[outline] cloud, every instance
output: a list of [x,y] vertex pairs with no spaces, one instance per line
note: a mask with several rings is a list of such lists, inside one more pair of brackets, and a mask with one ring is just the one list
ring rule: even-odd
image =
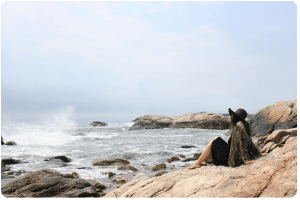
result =
[[[242,105],[244,101],[253,102],[257,101],[255,95],[263,95],[270,90],[269,83],[281,85],[274,80],[282,78],[290,78],[288,74],[294,72],[292,60],[285,63],[289,68],[284,71],[282,60],[266,51],[257,53],[251,52],[228,31],[224,27],[209,23],[198,23],[191,28],[178,31],[154,31],[151,19],[142,18],[142,14],[129,14],[125,12],[115,12],[115,8],[121,9],[120,2],[8,2],[3,4],[2,11],[2,70],[3,76],[2,80],[4,105],[13,107],[18,105],[20,109],[29,105],[31,109],[40,104],[39,109],[48,106],[71,105],[92,110],[97,108],[101,111],[120,110],[128,112],[132,109],[145,111],[154,110],[158,112],[165,110],[177,112],[209,110],[217,112],[229,105]],[[180,8],[172,2],[142,2],[138,5],[151,13],[159,12],[166,13],[170,12]],[[273,96],[273,91],[267,93]]]

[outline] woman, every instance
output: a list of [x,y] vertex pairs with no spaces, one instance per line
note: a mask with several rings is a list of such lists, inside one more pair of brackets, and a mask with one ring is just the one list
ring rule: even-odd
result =
[[189,169],[194,169],[200,167],[206,163],[212,157],[214,165],[223,165],[232,167],[236,167],[246,163],[244,162],[250,159],[261,156],[261,154],[258,149],[252,141],[251,137],[251,133],[250,124],[244,120],[247,118],[247,112],[243,109],[239,109],[234,113],[229,107],[230,121],[230,126],[232,130],[231,135],[227,144],[221,137],[216,137],[211,140],[206,147],[199,158]]

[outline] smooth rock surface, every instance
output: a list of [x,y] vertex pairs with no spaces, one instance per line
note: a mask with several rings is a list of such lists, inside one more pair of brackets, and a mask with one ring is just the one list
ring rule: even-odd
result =
[[200,112],[202,113],[190,113],[183,115],[173,117],[173,122],[171,126],[173,128],[192,128],[211,129],[217,129],[221,130],[228,129],[229,127],[229,117],[225,117],[225,116],[220,114],[212,113]]
[[269,134],[275,130],[282,129],[286,129],[293,128],[297,127],[297,97],[291,101],[282,101],[268,106],[258,111],[250,120],[251,127],[252,129],[253,135],[265,135]]
[[148,129],[153,129],[168,128],[171,124],[173,122],[173,118],[162,115],[146,115],[141,117],[140,117],[133,120],[134,124],[129,128],[129,130]]
[[297,128],[293,128],[291,129],[281,129],[274,131],[265,139],[264,144],[265,145],[269,142],[279,143],[282,139],[283,138],[286,136],[297,136]]
[[156,177],[144,179],[135,179],[116,189],[108,193],[103,197],[113,198],[118,197],[125,198],[129,197],[146,198],[154,197],[165,198],[185,198],[190,197],[194,198],[211,197],[263,197],[292,197],[296,195],[297,191],[297,137],[290,137],[286,142],[283,147],[274,149],[271,153],[264,157],[261,157],[249,165],[244,165],[234,168],[222,166],[205,166],[192,170],[185,169],[169,173]]
[[128,130],[149,129],[173,128],[191,128],[214,129],[221,129],[221,130],[229,128],[229,117],[225,117],[224,115],[218,114],[208,113],[203,112],[199,113],[190,113],[182,115],[169,117],[171,116],[157,115],[147,115],[137,118],[133,120],[134,124]]

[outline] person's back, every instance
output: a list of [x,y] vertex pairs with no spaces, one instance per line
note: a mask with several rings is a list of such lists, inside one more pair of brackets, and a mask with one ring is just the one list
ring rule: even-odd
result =
[[239,109],[234,113],[229,107],[230,121],[232,130],[230,139],[227,144],[222,138],[218,137],[213,138],[208,144],[199,158],[189,169],[193,169],[199,167],[205,163],[208,159],[212,158],[215,165],[226,165],[232,167],[236,167],[244,164],[248,160],[260,156],[261,154],[258,149],[252,141],[251,136],[251,129],[249,123],[245,121],[247,116],[247,112],[243,109]]

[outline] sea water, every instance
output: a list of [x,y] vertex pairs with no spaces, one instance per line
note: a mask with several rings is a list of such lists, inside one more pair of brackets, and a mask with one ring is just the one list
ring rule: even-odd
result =
[[[5,142],[9,141],[13,141],[18,144],[14,146],[4,145],[1,146],[1,158],[11,158],[23,161],[19,164],[11,165],[12,170],[24,170],[27,172],[42,169],[53,169],[63,173],[68,173],[77,172],[81,178],[88,179],[94,179],[111,188],[116,186],[112,178],[108,178],[106,172],[110,171],[116,174],[115,177],[131,177],[138,173],[143,173],[153,177],[157,172],[152,172],[151,168],[158,164],[165,163],[168,167],[164,170],[168,172],[187,167],[196,161],[185,162],[179,161],[169,163],[166,161],[173,156],[180,154],[188,158],[193,157],[194,154],[202,151],[207,143],[215,136],[219,136],[227,141],[228,137],[223,134],[228,130],[218,130],[196,129],[187,128],[185,129],[152,129],[128,131],[129,128],[133,123],[129,121],[108,121],[108,126],[98,127],[93,127],[85,120],[70,120],[68,115],[53,116],[51,120],[39,120],[33,121],[19,120],[15,121],[2,119],[2,135]],[[115,159],[113,158],[127,159],[130,163],[130,165],[138,169],[138,172],[118,170],[116,166],[105,167],[93,166],[91,162],[96,159]],[[44,160],[54,156],[66,156],[72,160],[70,163],[64,163],[57,161],[46,161]],[[187,145],[196,147],[194,148],[181,148]],[[3,179],[2,184],[7,180]]]

